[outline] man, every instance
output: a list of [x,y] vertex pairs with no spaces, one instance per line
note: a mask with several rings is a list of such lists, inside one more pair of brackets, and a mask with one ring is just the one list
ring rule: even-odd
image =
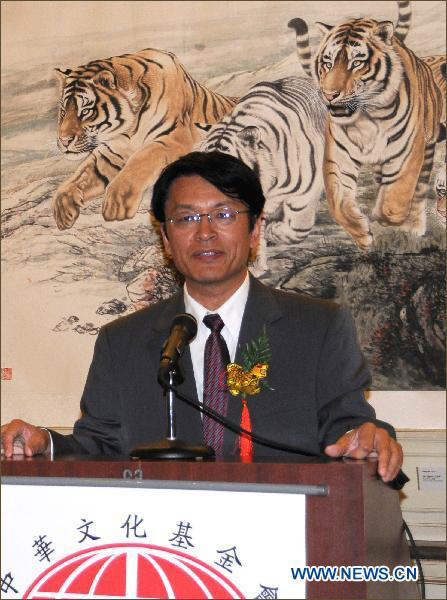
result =
[[[164,248],[186,280],[184,289],[169,299],[108,324],[99,334],[81,403],[82,417],[76,422],[73,435],[65,436],[16,420],[2,427],[2,451],[7,458],[17,452],[29,456],[40,453],[48,454],[52,444],[56,455],[69,452],[125,456],[137,444],[164,438],[166,422],[164,401],[157,380],[160,352],[175,315],[188,311],[198,319],[198,334],[180,360],[186,381],[177,388],[183,395],[210,401],[220,394],[221,410],[231,422],[239,423],[248,416],[253,433],[290,446],[298,446],[308,453],[361,458],[377,453],[379,474],[385,482],[393,480],[402,465],[402,449],[395,439],[392,427],[375,419],[374,410],[364,401],[363,390],[369,382],[369,375],[357,343],[352,321],[344,309],[333,303],[268,288],[249,275],[247,267],[250,253],[258,245],[262,210],[265,201],[258,179],[252,171],[238,159],[218,152],[206,153],[194,152],[179,159],[166,168],[154,186],[151,211],[161,223]],[[246,344],[259,341],[265,331],[263,344],[268,346],[267,386],[258,393],[241,398],[215,389],[216,377],[211,377],[209,342],[212,337],[223,359],[241,365]],[[230,456],[240,451],[239,436],[229,430],[217,431],[208,418],[178,400],[177,405],[177,436],[190,443],[212,440],[218,455]],[[287,456],[288,452],[254,443],[254,456]]]

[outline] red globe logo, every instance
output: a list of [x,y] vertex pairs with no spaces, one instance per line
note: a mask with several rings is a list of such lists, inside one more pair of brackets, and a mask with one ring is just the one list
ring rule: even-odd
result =
[[244,598],[241,592],[224,576],[212,567],[194,557],[168,548],[142,544],[116,544],[95,547],[72,554],[57,562],[38,577],[26,591],[23,598],[117,598],[139,599],[143,598],[176,599],[235,599]]

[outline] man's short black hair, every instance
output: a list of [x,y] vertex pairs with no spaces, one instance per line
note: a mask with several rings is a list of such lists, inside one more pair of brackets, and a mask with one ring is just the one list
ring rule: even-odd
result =
[[206,180],[226,195],[245,203],[250,211],[250,230],[254,227],[255,221],[261,214],[265,203],[265,199],[259,179],[252,169],[240,160],[228,154],[216,151],[212,152],[192,152],[171,163],[164,169],[155,183],[153,189],[151,210],[156,219],[161,223],[165,223],[164,207],[169,191],[170,186],[175,179],[184,176],[199,176]]

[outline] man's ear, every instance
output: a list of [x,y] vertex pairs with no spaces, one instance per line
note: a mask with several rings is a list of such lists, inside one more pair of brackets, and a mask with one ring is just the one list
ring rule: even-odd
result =
[[251,240],[250,241],[250,248],[254,248],[258,245],[260,238],[261,234],[262,226],[263,215],[260,215],[256,220],[256,221],[252,230],[250,233]]
[[164,248],[165,251],[168,256],[172,255],[170,247],[170,243],[167,235],[166,224],[167,223],[161,223],[160,232],[161,230],[162,241]]

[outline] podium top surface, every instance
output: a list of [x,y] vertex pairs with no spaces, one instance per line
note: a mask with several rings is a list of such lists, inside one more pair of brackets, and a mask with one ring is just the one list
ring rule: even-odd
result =
[[93,457],[66,456],[52,460],[40,456],[31,458],[17,456],[10,459],[1,459],[1,475],[21,477],[65,477],[119,479],[138,479],[235,482],[325,485],[332,482],[349,488],[362,486],[366,483],[381,482],[377,475],[377,462],[373,460],[339,460],[319,458],[294,457],[280,460],[275,458],[258,460],[249,463],[243,462],[238,458],[210,460],[160,460],[156,461],[132,460],[127,457],[120,457],[109,459],[101,456]]

